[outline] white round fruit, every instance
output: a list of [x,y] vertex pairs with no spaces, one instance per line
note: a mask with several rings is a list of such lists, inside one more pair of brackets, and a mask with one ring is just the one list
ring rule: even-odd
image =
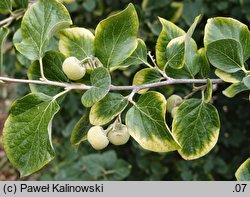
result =
[[78,80],[82,78],[85,74],[86,73],[86,69],[82,66],[80,61],[75,57],[69,57],[65,59],[62,66],[63,71],[70,80]]
[[93,128],[92,126],[88,132],[87,137],[89,142],[94,149],[99,150],[103,149],[108,146],[109,142],[108,137],[107,139],[106,133],[103,129],[102,127],[98,126],[93,126]]
[[183,99],[179,96],[174,94],[172,95],[167,99],[167,103],[166,107],[167,111],[171,113],[172,109],[175,107],[179,106],[181,104],[182,100]]
[[126,126],[122,124],[118,124],[120,125],[116,125],[115,128],[110,131],[109,130],[108,137],[109,140],[112,144],[117,145],[122,145],[127,143],[129,139],[130,135]]
[[175,115],[177,110],[178,110],[179,107],[174,107],[171,112],[171,115],[173,119]]

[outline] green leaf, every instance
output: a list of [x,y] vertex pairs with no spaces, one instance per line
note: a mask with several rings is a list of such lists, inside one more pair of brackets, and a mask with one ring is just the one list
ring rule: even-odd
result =
[[13,43],[15,44],[21,42],[22,38],[21,28],[18,28],[15,32],[13,36]]
[[[49,44],[46,51],[52,50],[57,51],[58,49],[58,38],[54,37],[52,37],[49,42]],[[21,28],[18,28],[20,29],[16,29],[18,30],[14,33],[13,40],[14,45],[15,45],[21,42],[22,40],[22,35]],[[31,60],[30,60],[26,57],[22,55],[19,51],[16,50],[16,53],[23,56],[23,57],[20,58],[25,59],[23,58],[27,59],[23,62],[31,62]],[[27,67],[31,65],[32,64],[23,64]]]
[[173,134],[177,140],[180,144],[182,148],[178,150],[179,154],[186,160],[190,160],[199,158],[207,154],[215,145],[217,141],[219,134],[220,125],[219,116],[217,111],[215,107],[208,103],[206,103],[198,99],[190,99],[184,101],[179,107],[174,117],[172,128],[173,130]]
[[2,10],[6,10],[11,11],[12,9],[12,4],[11,0],[1,0],[0,3],[0,9]]
[[[160,82],[161,80],[161,76],[158,71],[157,71],[153,68],[146,68],[137,72],[134,77],[133,82],[133,86],[137,86],[140,85],[153,83]],[[144,89],[138,92],[140,94],[144,94],[149,89]]]
[[205,103],[209,103],[212,97],[213,87],[212,83],[210,79],[207,79],[207,86],[204,92],[203,93],[203,100]]
[[114,171],[115,172],[107,176],[107,180],[113,181],[116,180],[122,180],[129,176],[129,175],[131,171],[132,166],[127,162],[125,160],[119,159],[118,159],[113,168]]
[[135,65],[144,64],[148,64],[147,59],[147,49],[145,44],[143,40],[139,39],[138,38],[138,43],[137,47],[133,53],[120,65],[122,66],[126,66]]
[[110,88],[111,82],[111,78],[109,73],[107,69],[103,67],[98,67],[91,73],[90,78],[91,85],[92,87],[84,93],[81,100],[83,105],[86,107],[90,107],[105,97],[108,93]]
[[[25,68],[29,68],[31,64],[31,61],[20,53],[19,51],[15,50],[16,57],[19,63],[25,67]],[[20,42],[22,41],[22,37],[21,28],[19,28],[14,34],[13,38],[13,42],[14,46],[15,44]]]
[[[175,72],[181,75],[182,72],[186,72],[188,78],[192,78],[199,72],[200,68],[195,64],[197,60],[197,46],[195,42],[192,38],[187,38],[186,36],[182,36],[182,42],[178,47],[178,43],[174,43],[175,46],[171,47],[173,49],[168,48],[168,44],[166,52],[166,57],[170,58],[166,64],[165,67],[166,67],[166,71],[170,76]],[[173,53],[169,56],[168,51],[171,49]],[[179,37],[170,41],[169,44],[171,44],[171,42],[177,40]],[[168,69],[168,65],[173,68]],[[177,71],[173,71],[173,69],[178,69]]]
[[235,174],[236,177],[238,181],[250,181],[250,158],[248,158],[245,162],[241,164],[239,168],[237,170]]
[[74,27],[76,28],[72,28],[61,30],[60,33],[59,49],[61,53],[63,53],[66,57],[73,56],[74,56],[80,60],[81,60],[89,56],[94,56],[94,36],[92,32],[84,28]]
[[97,2],[98,1],[92,0],[87,0],[85,1],[84,1],[82,5],[86,11],[87,10],[89,12],[94,12],[95,9],[97,5],[96,6]]
[[179,69],[175,69],[170,67],[166,67],[166,72],[168,76],[178,79],[179,78],[194,78],[194,77],[200,70],[200,69],[199,65],[196,64],[197,60],[197,46],[195,41],[191,38],[190,39],[186,39],[185,43],[185,54],[184,52],[185,63],[183,67]]
[[45,95],[41,93],[32,93],[14,102],[11,108],[9,116],[5,124],[3,131],[3,145],[7,155],[10,161],[20,172],[22,176],[26,176],[35,172],[40,169],[54,158],[55,154],[52,144],[51,135],[52,124],[52,120],[54,116],[59,110],[59,106],[55,100],[51,97]]
[[[182,36],[172,39],[168,44],[166,48],[166,59],[168,60],[163,68],[167,73],[170,77],[173,74],[177,73],[177,75],[188,75],[187,78],[194,78],[194,76],[198,73],[200,69],[197,65],[196,63],[197,55],[197,47],[196,43],[191,37],[198,22],[201,16],[197,16],[194,22],[189,29],[187,33]],[[178,69],[178,71],[173,70],[172,68],[177,69]],[[168,67],[173,67],[169,69],[168,68]]]
[[112,168],[117,160],[117,156],[115,152],[116,151],[108,151],[101,154],[92,154],[85,156],[82,158],[82,162],[87,171],[91,176],[96,177],[97,177],[103,174],[104,171],[110,169],[108,168]]
[[108,93],[103,99],[93,105],[91,109],[89,119],[90,119],[90,123],[94,125],[104,125],[108,123],[112,120],[124,110],[128,104],[128,99],[122,96],[121,94],[117,93]]
[[136,11],[133,5],[129,3],[129,6],[124,10],[115,15],[111,16],[104,20],[99,23],[96,29],[95,36],[94,47],[95,45],[95,53],[105,67],[108,68],[115,66],[118,66],[125,60],[133,53],[137,46],[137,34],[139,25],[138,18]]
[[244,76],[245,76],[244,72],[239,71],[239,72],[232,73],[228,73],[223,71],[219,69],[216,69],[215,72],[216,75],[224,81],[227,82],[232,83],[236,83],[241,82]]
[[243,81],[244,85],[250,89],[250,75],[249,75],[245,77],[244,76]]
[[208,20],[205,29],[204,42],[204,46],[206,47],[211,43],[218,40],[225,39],[233,39],[239,42],[243,52],[243,57],[244,55],[243,61],[246,61],[250,56],[250,33],[247,26],[240,22],[234,19],[226,17],[216,17]]
[[27,0],[14,0],[15,2],[18,6],[19,7],[23,8],[27,8],[29,1]]
[[[169,66],[175,69],[180,69],[184,67],[185,65],[185,69],[189,72],[191,77],[194,77],[199,71],[199,67],[197,67],[194,63],[195,59],[196,61],[197,46],[195,42],[191,37],[193,33],[195,28],[197,25],[200,18],[198,15],[186,34],[183,35],[170,40],[166,46],[166,49],[165,60],[167,60],[163,68],[164,71]],[[166,38],[168,36],[165,36],[165,40]]]
[[156,49],[156,58],[157,64],[162,70],[164,67],[168,60],[166,56],[166,48],[168,44],[172,39],[185,35],[185,31],[184,31],[173,23],[162,18],[159,18],[160,21],[162,25],[162,30],[157,40]]
[[67,10],[62,4],[55,0],[49,0],[51,1],[43,0],[39,0],[38,2],[29,7],[24,16],[22,22],[21,26],[22,36],[22,42],[15,44],[15,46],[19,52],[31,60],[36,60],[42,58],[47,50],[50,38],[59,30],[68,26],[72,24],[69,14]]
[[196,17],[195,18],[193,22],[187,32],[187,38],[191,38],[193,34],[196,27],[201,19],[201,15],[200,15]]
[[235,83],[231,85],[221,93],[225,94],[224,95],[230,98],[234,97],[237,94],[243,91],[245,91],[249,89],[248,86],[247,88],[243,82],[238,82],[240,83]]
[[197,52],[197,56],[195,64],[200,68],[199,74],[202,78],[206,78],[210,73],[210,65],[206,55],[206,49],[204,48],[200,48]]
[[166,6],[172,2],[169,0],[163,0],[159,1],[151,0],[143,0],[142,5],[142,9],[147,12],[149,12],[149,11],[165,7]]
[[17,51],[15,51],[16,53],[16,58],[20,64],[26,68],[29,68],[31,64],[31,61],[24,56],[22,54]]
[[166,106],[166,100],[164,96],[158,92],[150,91],[140,96],[138,102],[134,104],[134,106],[127,112],[126,117],[126,124],[128,128],[130,134],[143,148],[151,151],[160,152],[167,152],[176,150],[180,147],[173,137],[168,127],[165,122]]
[[183,22],[187,24],[187,25],[191,25],[196,16],[205,11],[204,6],[204,5],[203,1],[196,0],[194,1],[182,1],[184,5],[183,4],[184,8],[182,14],[182,18]]
[[99,180],[108,180],[112,181],[117,180],[121,180],[125,178],[130,174],[131,166],[130,164],[123,160],[117,158],[115,151],[108,151],[101,154],[91,154],[83,157],[82,160],[84,167],[88,173],[92,176],[94,180],[98,179]]
[[175,69],[179,69],[183,67],[185,63],[185,36],[181,36],[176,38],[175,38],[171,40],[168,44],[166,48],[166,57],[168,61],[167,61],[166,65],[171,67]]
[[78,147],[83,141],[87,140],[87,133],[92,126],[90,123],[89,118],[89,111],[88,109],[85,113],[76,124],[72,132],[70,140],[71,144],[74,148],[78,148]]
[[200,67],[196,64],[197,54],[197,45],[195,41],[191,38],[186,38],[185,51],[185,62],[184,69],[186,69],[191,77],[194,78],[195,75],[200,71]]
[[169,77],[177,79],[183,79],[181,78],[186,79],[193,78],[193,77],[190,73],[190,72],[187,67],[186,64],[183,68],[179,69],[175,69],[171,67],[167,67],[166,69],[166,73]]
[[213,66],[222,70],[229,73],[233,73],[244,69],[244,64],[243,59],[242,48],[239,42],[235,40],[231,39],[220,39],[222,40],[218,40],[211,43],[207,46],[207,55],[209,60]]
[[6,39],[9,32],[8,28],[4,27],[1,27],[0,30],[0,75],[2,71],[3,57],[2,51],[3,45]]
[[[68,80],[62,70],[62,65],[65,58],[61,53],[53,51],[47,51],[45,55],[42,61],[43,61],[44,73],[47,79],[52,81],[63,82],[68,82]],[[52,86],[48,85],[43,85],[29,84],[30,88],[32,92],[41,92],[45,94],[50,96],[54,96],[60,92],[62,92],[64,89],[61,87]],[[28,78],[31,80],[40,80],[41,76],[40,71],[40,66],[38,61],[37,61],[32,64],[28,70]]]
[[170,6],[171,12],[171,16],[170,21],[174,23],[176,23],[181,16],[182,16],[184,5],[182,2],[171,2]]

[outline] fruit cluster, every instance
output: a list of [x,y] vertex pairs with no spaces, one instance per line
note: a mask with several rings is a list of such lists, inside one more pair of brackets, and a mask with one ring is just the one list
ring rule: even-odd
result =
[[[99,150],[103,149],[108,146],[109,142],[113,144],[114,145],[122,145],[126,143],[129,139],[130,135],[126,126],[126,125],[123,124],[119,122],[115,121],[113,125],[112,123],[105,131],[101,126],[94,126],[89,129],[87,136],[89,142],[92,146],[94,149]],[[85,76],[86,70],[93,69],[97,66],[91,66],[91,61],[87,64],[85,60],[80,61],[75,57],[67,57],[63,63],[62,67],[63,71],[65,74],[69,79],[74,81],[79,80]],[[172,114],[173,119],[178,107],[182,101],[181,97],[177,95],[171,95],[167,100],[167,111]]]
[[99,150],[103,149],[108,146],[109,142],[113,144],[114,145],[122,145],[127,143],[129,139],[130,135],[126,126],[123,124],[115,122],[115,123],[111,125],[105,130],[100,126],[94,126],[89,129],[87,136],[89,142],[94,149]]
[[[130,135],[126,126],[123,124],[119,122],[115,121],[113,125],[112,123],[105,131],[101,126],[94,126],[89,129],[87,136],[89,142],[92,146],[94,149],[99,150],[103,149],[108,146],[109,142],[110,142],[114,145],[122,145],[128,142]],[[83,60],[81,61],[77,59],[78,58],[72,56],[65,59],[62,66],[63,71],[65,74],[69,79],[74,81],[79,80],[85,76],[86,70],[90,69],[94,69],[96,66],[100,66],[100,62],[95,60],[94,65],[95,66],[91,66],[90,67],[91,63],[84,63],[87,62]],[[95,65],[95,61],[97,65]]]

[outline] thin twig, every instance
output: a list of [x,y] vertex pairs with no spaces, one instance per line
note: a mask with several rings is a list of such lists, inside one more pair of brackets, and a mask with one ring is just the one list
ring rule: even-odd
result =
[[14,16],[9,16],[11,17],[6,18],[1,21],[0,22],[0,26],[4,25],[5,24],[11,23],[15,18]]
[[184,97],[186,99],[190,97],[194,94],[200,90],[204,90],[207,86],[207,84],[197,87],[194,87],[192,91],[193,92],[191,92],[187,95]]
[[148,55],[154,65],[155,70],[157,70],[164,78],[168,80],[171,79],[168,75],[167,77],[167,74],[158,67],[158,65],[157,65],[155,60],[153,56],[149,50]]
[[0,26],[4,26],[3,25],[12,23],[15,19],[17,19],[22,16],[25,12],[24,10],[23,10],[19,12],[9,16],[9,17],[4,19],[0,21]]
[[132,91],[127,97],[127,98],[130,103],[134,104],[133,98],[135,94],[139,91],[138,88],[135,87]]
[[[134,92],[137,92],[143,89],[154,88],[170,85],[177,84],[186,84],[195,83],[204,84],[208,81],[205,79],[170,79],[168,80],[155,83],[141,85],[135,86],[117,86],[111,85],[110,88],[111,91],[124,90],[134,90]],[[21,79],[17,79],[6,77],[0,77],[0,81],[4,82],[17,83],[35,84],[42,85],[46,85],[62,87],[66,89],[75,90],[87,90],[91,88],[91,86],[89,86],[82,84],[75,84],[65,83],[47,80],[33,80]],[[224,82],[220,79],[211,79],[212,84],[218,84]]]

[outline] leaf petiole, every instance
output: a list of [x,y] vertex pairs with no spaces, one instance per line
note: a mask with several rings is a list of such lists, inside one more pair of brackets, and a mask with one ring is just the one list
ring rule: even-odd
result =
[[44,74],[43,63],[42,59],[40,56],[39,61],[40,69],[41,77],[43,81],[47,81],[47,80]]
[[66,87],[65,91],[61,92],[53,97],[53,100],[55,100],[65,94],[71,91],[73,89],[67,88]]

